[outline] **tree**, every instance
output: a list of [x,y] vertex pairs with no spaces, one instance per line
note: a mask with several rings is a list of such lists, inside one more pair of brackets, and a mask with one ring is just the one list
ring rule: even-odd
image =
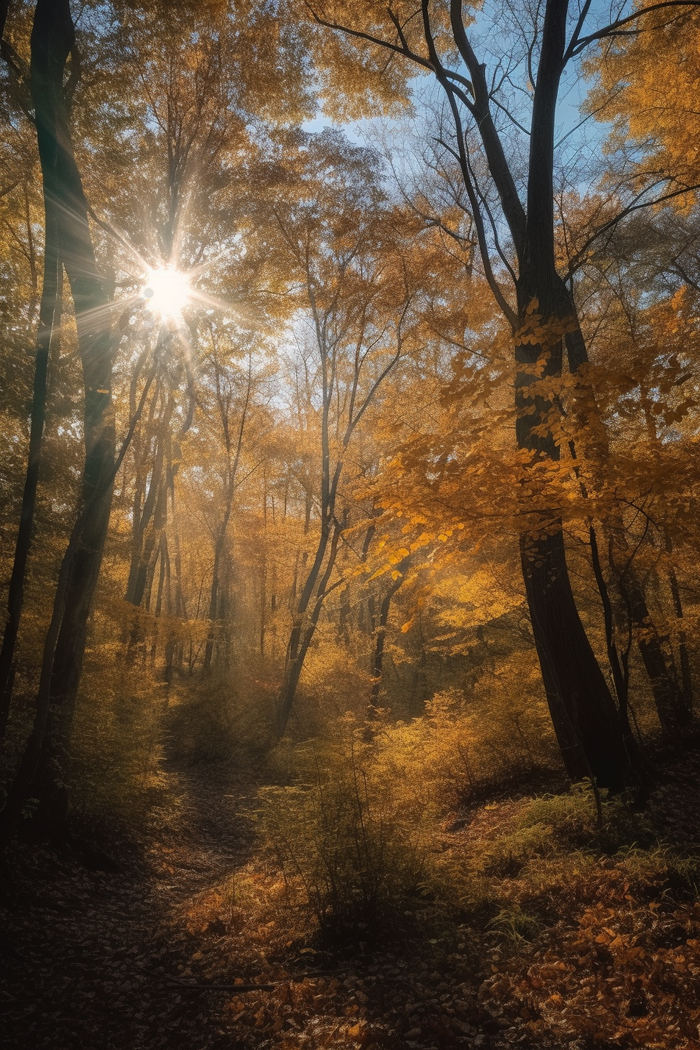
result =
[[[572,375],[582,375],[573,405],[591,400],[582,376],[588,356],[573,297],[558,268],[554,207],[555,133],[559,87],[566,69],[594,42],[631,28],[635,33],[646,25],[644,8],[586,32],[591,5],[586,1],[576,13],[570,13],[568,0],[548,0],[543,11],[528,12],[514,30],[530,44],[520,53],[502,51],[501,62],[509,72],[492,85],[474,48],[461,0],[451,0],[450,8],[424,0],[420,6],[404,2],[379,11],[371,4],[309,5],[316,24],[336,33],[332,42],[322,37],[320,61],[328,78],[349,92],[348,70],[353,59],[366,75],[361,87],[388,102],[405,100],[409,73],[398,68],[397,57],[432,74],[442,90],[453,125],[453,142],[442,142],[447,153],[457,160],[474,220],[485,278],[512,330],[516,371],[517,442],[530,464],[525,470],[537,473],[561,456],[552,432],[551,417],[557,413],[550,386],[562,373],[565,355]],[[523,575],[546,694],[565,763],[571,776],[594,775],[601,785],[620,787],[635,753],[582,625],[570,584],[561,521],[554,511],[520,536]],[[528,114],[513,113],[504,90],[518,73],[524,78]],[[504,134],[494,118],[495,105],[515,129],[515,139]],[[521,146],[517,134],[529,137],[528,163],[522,176]],[[483,185],[483,165],[487,167],[490,185]],[[493,215],[494,188],[500,215]],[[511,244],[501,244],[505,228]],[[499,271],[492,262],[494,252],[499,260]]]
[[253,371],[252,348],[248,348],[247,363],[245,369],[237,369],[231,360],[228,360],[214,330],[210,331],[211,350],[208,363],[211,370],[211,381],[213,388],[211,392],[212,410],[224,446],[221,467],[221,489],[215,511],[219,516],[210,522],[213,545],[213,558],[208,616],[209,626],[203,662],[203,670],[206,675],[211,671],[216,635],[216,623],[227,618],[228,610],[224,601],[223,586],[229,526],[233,509],[246,431],[254,406],[253,401],[257,377]]
[[[56,205],[55,214],[58,257],[67,274],[74,303],[84,381],[84,430],[85,452],[80,509],[61,568],[51,622],[46,638],[34,726],[2,816],[2,837],[10,835],[32,783],[48,825],[65,815],[65,789],[60,788],[60,767],[64,764],[74,705],[80,679],[88,617],[97,581],[108,524],[114,475],[115,431],[111,395],[111,375],[114,349],[111,332],[111,310],[96,263],[88,219],[88,209],[72,147],[67,101],[63,86],[64,68],[74,46],[74,30],[68,2],[37,1],[32,32],[31,82],[39,150],[46,195]],[[49,251],[48,264],[54,266]]]
[[[624,175],[638,188],[670,182],[680,189],[696,188],[700,178],[700,156],[697,145],[697,111],[696,100],[699,65],[697,43],[700,32],[700,19],[695,4],[656,4],[644,22],[655,31],[614,35],[602,39],[600,46],[587,63],[585,71],[596,80],[586,106],[600,120],[614,123],[608,152],[615,150],[628,158]],[[685,195],[677,201],[685,209],[689,203]],[[673,62],[674,76],[664,76]]]
[[391,209],[385,201],[376,160],[366,151],[351,146],[329,129],[316,140],[306,138],[298,155],[309,174],[292,191],[303,194],[300,202],[286,200],[279,190],[270,206],[285,253],[287,270],[298,291],[298,301],[306,316],[305,330],[299,327],[300,369],[308,387],[307,423],[315,433],[320,474],[313,496],[318,515],[317,543],[294,610],[283,683],[278,704],[278,733],[284,733],[303,666],[326,597],[342,581],[331,582],[341,537],[349,522],[349,508],[342,506],[342,490],[350,445],[387,376],[406,352],[406,339],[411,327],[412,275],[395,228]]
[[[57,203],[49,172],[44,191],[45,223],[44,269],[40,305],[33,388],[29,448],[19,526],[8,595],[8,613],[0,653],[0,733],[4,732],[11,702],[14,676],[14,654],[24,601],[24,587],[33,531],[43,432],[45,422],[49,361],[57,314],[60,310],[61,286],[59,260]],[[35,79],[33,83],[34,92],[40,91]]]

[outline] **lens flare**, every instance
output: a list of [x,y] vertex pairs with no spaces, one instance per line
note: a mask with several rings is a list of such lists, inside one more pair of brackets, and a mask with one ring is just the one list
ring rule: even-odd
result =
[[142,297],[147,301],[148,307],[153,313],[164,320],[176,321],[181,319],[183,309],[187,306],[191,299],[192,293],[189,276],[173,267],[164,266],[151,270],[148,274],[141,293]]

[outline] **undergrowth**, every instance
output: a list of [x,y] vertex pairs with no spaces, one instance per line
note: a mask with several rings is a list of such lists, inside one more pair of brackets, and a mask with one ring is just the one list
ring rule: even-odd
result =
[[363,727],[346,721],[344,734],[329,742],[295,748],[295,781],[290,785],[265,787],[261,792],[257,817],[268,855],[278,863],[290,893],[299,895],[314,917],[323,938],[335,939],[354,935],[366,941],[386,934],[388,927],[402,924],[407,909],[421,894],[426,878],[435,810],[422,790],[399,792],[394,772],[388,764],[378,761],[376,746],[365,740]]

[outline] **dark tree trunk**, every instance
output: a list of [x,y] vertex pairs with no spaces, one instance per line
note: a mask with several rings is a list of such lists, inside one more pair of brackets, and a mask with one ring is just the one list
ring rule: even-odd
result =
[[[531,454],[530,477],[548,460],[558,459],[558,448],[546,433],[551,405],[539,397],[528,398],[528,388],[537,378],[561,376],[564,339],[573,344],[573,353],[585,345],[566,289],[558,273],[554,239],[553,184],[555,118],[561,76],[566,64],[568,0],[546,0],[541,30],[535,40],[540,50],[534,82],[526,206],[522,202],[491,111],[492,87],[472,47],[463,18],[463,0],[450,0],[450,18],[454,43],[470,79],[466,89],[463,75],[448,71],[439,57],[428,1],[421,5],[425,45],[429,61],[415,58],[397,25],[397,41],[377,43],[431,68],[445,92],[454,121],[458,159],[478,235],[485,278],[515,336],[518,448]],[[525,585],[542,672],[558,736],[566,749],[567,767],[578,776],[583,771],[599,779],[601,785],[619,786],[630,763],[617,710],[580,620],[569,581],[561,522],[554,513],[522,530],[521,547]],[[467,132],[462,120],[458,98],[473,120],[513,243],[518,273],[511,271],[517,293],[517,311],[513,310],[493,270],[485,227],[488,208],[482,205],[465,143]],[[319,19],[321,24],[357,35],[358,30]],[[589,5],[585,5],[576,34],[580,33]],[[598,742],[599,735],[609,735],[608,742]],[[579,757],[574,761],[572,747],[578,748]],[[584,357],[570,369],[576,372]]]
[[[566,335],[574,329],[580,335],[570,297],[555,268],[553,163],[555,114],[566,38],[567,0],[549,0],[545,14],[532,117],[526,227],[520,250],[520,272],[517,284],[519,328],[516,334],[516,428],[518,447],[531,453],[531,472],[547,461],[559,460],[560,451],[552,436],[547,421],[554,407],[546,398],[530,396],[530,387],[540,378],[561,375]],[[593,776],[600,786],[622,787],[630,763],[618,711],[580,620],[569,578],[561,521],[552,516],[521,536],[521,560],[532,625],[549,707],[567,771],[574,778]]]
[[277,710],[277,734],[283,737],[292,709],[300,677],[308,650],[315,633],[323,604],[329,592],[328,584],[336,561],[338,545],[343,526],[336,521],[331,529],[329,514],[327,526],[323,523],[315,558],[303,589],[295,614],[287,652],[284,681],[280,693]]
[[259,651],[262,659],[265,655],[265,647],[267,627],[267,561],[265,551],[263,548],[260,564],[260,616],[259,639]]
[[[571,587],[561,521],[555,517],[544,519],[520,537],[521,561],[533,631],[549,708],[566,769],[573,780],[593,775],[600,786],[622,787],[630,763],[619,714],[582,624]],[[516,393],[518,446],[531,453],[532,461],[525,473],[535,472],[549,461],[558,461],[561,451],[550,434],[548,420],[555,406],[538,395],[532,396],[529,388],[541,378],[561,375],[564,333],[575,322],[564,287],[556,272],[533,265],[518,287],[521,328],[516,337]],[[535,260],[542,259],[533,246],[532,255]]]
[[[166,468],[170,422],[174,408],[174,398],[169,396],[162,418],[157,423],[158,430],[154,455],[151,467],[151,477],[146,496],[141,507],[138,492],[145,488],[145,479],[137,488],[133,514],[132,554],[129,577],[125,594],[126,601],[138,607],[142,604],[147,586],[149,569],[163,527],[167,518],[167,477]],[[143,463],[143,470],[147,475],[147,464]]]
[[[686,633],[681,629],[678,640],[680,664],[681,668],[681,678],[685,707],[692,716],[694,700],[694,695]],[[669,570],[669,583],[671,591],[675,614],[678,620],[682,622],[684,618],[683,606],[677,576],[672,564]],[[673,550],[671,538],[667,535],[665,539],[666,552],[670,555]]]
[[397,577],[391,581],[384,596],[380,609],[379,622],[376,634],[373,667],[372,686],[369,703],[369,712],[371,716],[377,709],[383,669],[385,639],[391,603],[395,595],[405,581],[405,573],[410,563],[410,556],[401,560],[396,567]]
[[690,725],[692,718],[691,708],[686,704],[685,696],[670,672],[663,646],[663,640],[649,612],[644,592],[634,574],[630,574],[630,578],[622,585],[628,593],[633,625],[639,631],[638,646],[643,663],[651,685],[656,709],[662,729],[667,736],[675,737]]
[[14,676],[14,655],[23,605],[27,563],[31,546],[41,454],[41,446],[46,413],[48,370],[54,326],[58,307],[60,282],[59,277],[58,232],[56,219],[55,190],[45,179],[44,188],[45,218],[45,250],[43,284],[40,309],[31,413],[29,449],[19,526],[8,596],[8,614],[0,655],[0,735],[4,733],[10,709]]
[[[132,550],[129,576],[124,599],[138,609],[143,606],[149,612],[151,591],[162,539],[167,522],[168,498],[170,487],[169,469],[171,436],[170,424],[174,407],[174,397],[169,393],[161,417],[155,425],[157,429],[151,467],[150,482],[142,505],[142,495],[146,488],[147,463],[150,453],[141,463],[142,478],[137,483],[133,509]],[[134,615],[131,629],[128,635],[126,653],[127,663],[133,662],[139,652],[143,655],[146,637],[146,631],[143,618],[137,611]]]
[[206,676],[211,670],[217,631],[217,624],[220,600],[220,593],[221,577],[225,552],[226,534],[231,510],[231,506],[227,504],[224,519],[218,531],[215,543],[214,562],[212,573],[212,583],[210,593],[208,617],[209,623],[209,628],[206,641],[202,672]]
[[350,640],[349,629],[351,613],[351,592],[350,585],[346,584],[342,589],[340,594],[337,631],[337,637],[343,640],[346,645],[349,645]]
[[56,191],[60,260],[66,268],[74,303],[85,390],[84,411],[85,457],[82,486],[82,505],[61,567],[51,624],[46,638],[34,727],[0,821],[3,839],[11,833],[30,789],[39,801],[40,815],[51,832],[57,831],[67,811],[66,790],[63,784],[74,706],[81,674],[88,619],[97,582],[109,519],[114,475],[115,431],[111,392],[113,350],[109,301],[98,273],[88,221],[88,209],[73,150],[63,83],[66,61],[74,46],[74,29],[68,0],[37,0],[31,42],[31,83],[42,172]]
[[[691,710],[677,682],[664,647],[665,641],[651,617],[646,599],[644,586],[639,578],[622,516],[613,507],[610,531],[612,544],[610,566],[632,625],[636,630],[640,654],[651,685],[659,720],[665,733],[673,737],[688,726],[692,719]],[[570,372],[575,375],[589,360],[585,340],[581,331],[574,303],[570,300],[571,327],[565,336]],[[581,418],[582,431],[590,420],[598,415],[595,405],[595,392],[580,382],[576,398],[579,403],[576,410]],[[605,467],[610,458],[608,437],[601,423],[595,423],[588,428],[595,432],[586,436]],[[655,440],[655,431],[649,435]]]
[[602,673],[592,651],[576,608],[567,570],[562,530],[558,522],[555,531],[531,538],[521,537],[521,559],[534,635],[552,721],[567,771],[573,780],[593,775],[601,786],[621,788],[628,763],[619,716]]
[[229,416],[229,403],[220,386],[220,374],[217,367],[216,377],[218,405],[226,451],[226,466],[224,480],[224,514],[215,535],[214,560],[209,605],[209,627],[203,664],[203,674],[210,674],[216,635],[216,623],[219,613],[222,578],[227,542],[227,535],[235,497],[237,473],[243,448],[243,441],[253,387],[252,363],[249,357],[249,363],[246,392],[241,411],[235,446],[231,436]]
[[[179,539],[179,533],[176,526],[173,531],[173,539],[175,555],[175,615],[184,624],[188,618],[186,602],[182,586],[182,562]],[[184,636],[181,636],[174,647],[173,660],[174,665],[181,674],[183,669],[185,644]],[[174,487],[171,491],[171,496],[174,500]]]

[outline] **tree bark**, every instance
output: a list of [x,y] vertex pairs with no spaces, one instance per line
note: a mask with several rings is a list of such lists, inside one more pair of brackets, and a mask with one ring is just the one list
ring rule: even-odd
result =
[[67,795],[63,779],[69,747],[74,706],[81,674],[88,620],[98,576],[109,519],[114,476],[115,430],[111,393],[113,350],[109,301],[98,272],[88,221],[88,207],[75,159],[62,80],[68,56],[74,48],[74,29],[68,0],[37,0],[31,39],[31,84],[42,173],[56,192],[60,259],[66,270],[74,303],[84,382],[84,430],[85,452],[81,497],[82,503],[61,568],[51,623],[46,638],[34,727],[0,822],[4,839],[11,833],[30,789],[39,801],[40,816],[48,831],[56,832],[67,813]]
[[[167,488],[166,465],[170,422],[175,405],[174,398],[170,394],[161,418],[157,423],[156,445],[152,463],[150,483],[142,507],[139,494],[145,487],[145,481],[138,485],[133,511],[133,531],[131,565],[125,595],[126,601],[136,606],[142,605],[148,580],[149,567],[161,532],[167,519]],[[142,465],[144,474],[147,474],[148,465],[146,461]]]
[[[554,127],[560,77],[563,69],[568,0],[547,0],[531,125],[526,228],[516,286],[520,327],[515,336],[517,433],[518,447],[529,452],[534,471],[542,461],[560,459],[560,450],[548,429],[547,420],[554,406],[528,389],[540,378],[561,375],[566,332],[580,332],[568,291],[556,270],[553,205]],[[535,531],[521,536],[521,562],[534,635],[549,707],[567,771],[572,778],[593,776],[600,786],[619,788],[624,784],[630,763],[618,711],[580,620],[569,578],[561,521],[554,517]]]
[[[315,633],[323,604],[330,590],[328,584],[336,561],[338,544],[344,526],[335,521],[332,529],[323,527],[313,565],[305,584],[295,615],[287,652],[284,681],[280,693],[277,710],[277,733],[280,738],[284,735],[292,709],[300,677],[308,650]],[[328,547],[328,555],[323,574],[319,577]],[[313,596],[314,602],[309,615],[308,611]]]
[[[513,276],[517,301],[517,319],[492,276],[489,284],[514,330],[516,372],[515,387],[517,446],[531,455],[527,473],[559,458],[559,449],[548,429],[553,404],[529,389],[539,379],[561,376],[565,341],[571,343],[570,358],[584,344],[570,297],[556,269],[553,204],[554,128],[560,80],[564,65],[568,0],[546,0],[532,110],[526,207],[521,204],[490,110],[490,97],[484,68],[473,53],[463,22],[461,0],[450,0],[453,36],[473,82],[473,112],[517,256],[518,274]],[[580,620],[569,578],[561,520],[552,514],[524,531],[520,538],[521,561],[527,599],[548,704],[566,768],[572,777],[593,776],[601,786],[621,787],[630,764],[618,712]],[[461,168],[470,199],[479,207],[466,154],[461,153]],[[442,84],[451,100],[457,133],[461,138],[462,128],[452,89],[443,75]],[[480,243],[487,276],[492,273],[484,239]]]
[[27,563],[31,547],[46,409],[48,370],[55,320],[58,308],[60,282],[59,278],[58,235],[54,189],[50,180],[44,180],[45,236],[44,271],[37,341],[28,457],[18,531],[8,597],[8,615],[0,651],[0,735],[4,735],[11,703],[14,674],[14,654],[23,606]]
[[635,574],[631,572],[624,585],[629,597],[632,621],[638,632],[638,648],[652,689],[657,713],[663,732],[670,737],[676,737],[692,723],[692,712],[686,701],[684,694],[670,672],[663,646],[663,640],[649,612],[644,592]]

